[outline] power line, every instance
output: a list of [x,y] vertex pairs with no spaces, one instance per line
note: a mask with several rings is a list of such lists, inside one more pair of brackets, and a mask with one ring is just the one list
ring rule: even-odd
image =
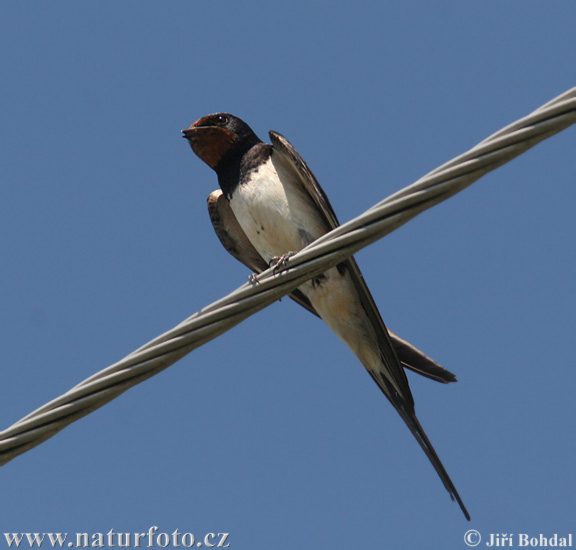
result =
[[489,172],[511,160],[545,139],[576,123],[576,87],[544,105],[532,113],[485,139],[469,151],[434,170],[416,182],[377,204],[358,217],[328,233],[289,259],[288,266],[279,273],[270,268],[258,276],[258,284],[245,284],[227,296],[207,306],[172,329],[146,344],[118,362],[95,374],[59,397],[41,407],[0,433],[0,466],[48,439],[76,420],[101,407],[130,388],[165,369],[193,350],[230,329],[248,317],[294,290],[306,281],[319,275],[359,250],[390,233],[425,210],[443,201],[467,187]]

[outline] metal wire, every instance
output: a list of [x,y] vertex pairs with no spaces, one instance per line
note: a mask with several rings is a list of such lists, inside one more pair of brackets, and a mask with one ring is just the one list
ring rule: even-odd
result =
[[362,248],[383,237],[425,210],[461,191],[484,175],[514,158],[545,139],[576,123],[576,87],[544,105],[529,115],[495,133],[467,152],[434,170],[413,184],[399,191],[368,210],[363,214],[323,236],[291,258],[286,269],[276,274],[270,268],[258,276],[259,284],[245,284],[227,296],[201,310],[172,329],[139,348],[123,359],[90,377],[59,397],[39,408],[0,433],[0,466],[51,437],[73,422],[99,408],[132,387],[162,371],[196,348],[213,339],[292,291],[306,281],[319,275]]

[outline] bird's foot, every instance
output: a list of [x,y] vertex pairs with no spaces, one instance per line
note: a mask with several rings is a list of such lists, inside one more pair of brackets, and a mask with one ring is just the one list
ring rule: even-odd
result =
[[274,266],[273,273],[275,275],[281,270],[287,266],[290,257],[294,256],[296,253],[295,251],[291,251],[280,256],[273,257],[269,263],[270,267]]
[[249,282],[253,285],[261,284],[258,278],[258,274],[256,273],[252,273],[249,277]]

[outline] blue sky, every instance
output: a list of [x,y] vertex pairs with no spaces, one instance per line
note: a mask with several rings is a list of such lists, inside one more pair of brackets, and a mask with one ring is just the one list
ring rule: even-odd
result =
[[[245,282],[249,272],[222,249],[210,225],[204,199],[217,187],[216,176],[192,154],[179,132],[202,115],[222,110],[241,116],[263,139],[270,128],[287,135],[313,169],[343,222],[574,85],[574,5],[567,2],[478,3],[326,2],[101,2],[3,3],[0,21],[1,116],[0,277],[2,369],[0,415],[2,429]],[[450,499],[415,441],[356,359],[320,321],[284,299],[0,469],[0,532],[143,532],[155,525],[162,532],[229,532],[231,549],[335,548],[460,549],[466,529],[475,528],[486,538],[491,533],[575,533],[576,477],[574,321],[576,262],[574,251],[575,155],[574,127],[549,140],[360,253],[357,258],[387,324],[457,374],[459,382],[446,387],[410,375],[418,415],[473,517],[468,524]]]

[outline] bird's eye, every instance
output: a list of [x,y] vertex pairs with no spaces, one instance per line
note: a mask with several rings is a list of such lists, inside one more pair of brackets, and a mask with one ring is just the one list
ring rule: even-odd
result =
[[228,123],[229,122],[229,118],[227,116],[223,115],[217,115],[216,118],[216,123],[220,125],[224,125]]

